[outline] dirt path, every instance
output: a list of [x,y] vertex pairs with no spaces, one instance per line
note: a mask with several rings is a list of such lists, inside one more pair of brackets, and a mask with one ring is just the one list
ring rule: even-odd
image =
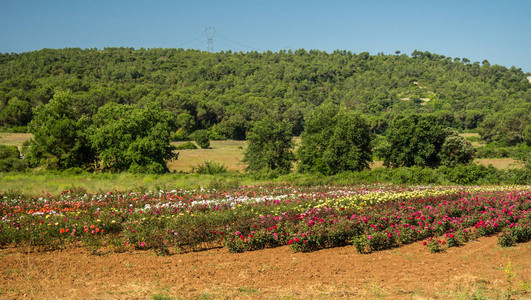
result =
[[[510,289],[516,292],[519,296],[530,297],[531,271],[531,243],[521,244],[515,247],[503,249],[496,245],[497,237],[487,237],[458,248],[452,248],[441,254],[431,254],[420,242],[396,249],[365,255],[356,254],[353,246],[323,250],[311,253],[292,253],[288,247],[283,247],[231,255],[226,249],[220,249],[161,257],[149,252],[115,253],[99,256],[90,255],[82,248],[40,253],[22,253],[20,249],[9,248],[0,250],[0,298],[10,299],[19,298],[69,298],[126,299],[148,298],[168,299],[174,297],[208,299],[231,298],[336,298],[340,297],[370,299],[385,297],[392,299],[444,299],[477,296],[501,296]],[[516,276],[509,286],[505,270],[510,260]]]

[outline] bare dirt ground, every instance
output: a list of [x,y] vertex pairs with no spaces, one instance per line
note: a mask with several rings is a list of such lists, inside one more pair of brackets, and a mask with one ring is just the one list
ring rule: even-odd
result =
[[[97,256],[89,254],[83,247],[51,252],[26,253],[21,249],[8,248],[0,250],[0,297],[5,299],[26,298],[40,299],[61,298],[90,299],[160,299],[183,298],[188,299],[253,298],[280,299],[338,298],[373,299],[377,298],[400,299],[478,299],[505,297],[528,299],[531,295],[531,242],[508,248],[500,248],[497,244],[497,237],[488,237],[436,254],[431,254],[421,242],[395,249],[365,255],[357,254],[352,246],[323,250],[310,253],[292,253],[288,247],[283,247],[236,254],[231,254],[224,248],[206,251],[165,256],[157,256],[151,251],[120,252]],[[515,277],[509,280],[506,270],[509,262]]]

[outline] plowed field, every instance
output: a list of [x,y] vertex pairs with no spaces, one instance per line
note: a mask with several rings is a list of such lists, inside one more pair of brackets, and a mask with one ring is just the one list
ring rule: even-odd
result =
[[[92,299],[160,299],[183,298],[187,299],[254,298],[284,299],[337,298],[373,299],[378,298],[401,299],[477,299],[505,297],[510,294],[513,299],[531,297],[531,243],[525,243],[509,248],[500,248],[497,244],[497,237],[484,237],[460,247],[451,248],[442,253],[433,254],[420,242],[389,250],[368,254],[357,254],[353,246],[326,249],[309,253],[294,253],[286,246],[231,255],[225,248],[159,257],[150,251],[139,251],[92,256],[83,247],[49,252],[26,252],[21,248],[10,248],[0,249],[0,297],[5,299],[26,298],[40,299],[59,298]],[[515,274],[515,278],[510,278],[509,274]]]

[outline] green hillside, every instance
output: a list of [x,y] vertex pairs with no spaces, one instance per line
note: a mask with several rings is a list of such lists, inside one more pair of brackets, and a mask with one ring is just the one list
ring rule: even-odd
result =
[[60,90],[70,90],[74,98],[73,104],[78,112],[90,118],[100,107],[109,102],[142,106],[157,101],[165,109],[176,115],[187,114],[192,116],[189,130],[209,129],[213,138],[244,139],[252,123],[269,113],[293,123],[293,132],[296,136],[304,130],[304,117],[316,107],[326,102],[336,103],[346,108],[363,113],[374,133],[384,133],[389,123],[395,116],[411,113],[434,113],[440,123],[459,129],[477,130],[487,142],[498,140],[510,145],[522,142],[525,126],[531,122],[531,86],[521,69],[489,64],[485,59],[482,63],[425,52],[416,51],[411,54],[383,55],[356,54],[346,51],[325,52],[316,50],[300,50],[285,52],[211,53],[194,50],[166,49],[106,48],[102,50],[94,49],[46,49],[25,53],[0,54],[0,125],[21,132],[32,118],[32,108],[45,104]]

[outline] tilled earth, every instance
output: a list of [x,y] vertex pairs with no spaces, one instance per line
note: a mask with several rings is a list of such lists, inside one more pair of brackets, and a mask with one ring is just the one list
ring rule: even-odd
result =
[[[235,298],[305,299],[312,298],[338,298],[371,299],[378,298],[401,299],[415,299],[496,298],[509,296],[514,299],[531,297],[531,242],[508,248],[500,248],[497,244],[497,237],[493,236],[470,242],[461,247],[449,249],[443,253],[431,254],[421,242],[390,250],[369,254],[357,254],[354,247],[350,246],[323,250],[310,253],[292,253],[288,246],[236,254],[232,254],[223,248],[206,251],[164,256],[158,256],[150,251],[140,251],[92,255],[83,248],[77,248],[48,252],[26,252],[21,248],[0,248],[0,298],[11,299],[25,298],[42,299],[58,298],[91,299],[153,299],[190,298],[206,299]],[[512,280],[508,274],[517,274]]]

